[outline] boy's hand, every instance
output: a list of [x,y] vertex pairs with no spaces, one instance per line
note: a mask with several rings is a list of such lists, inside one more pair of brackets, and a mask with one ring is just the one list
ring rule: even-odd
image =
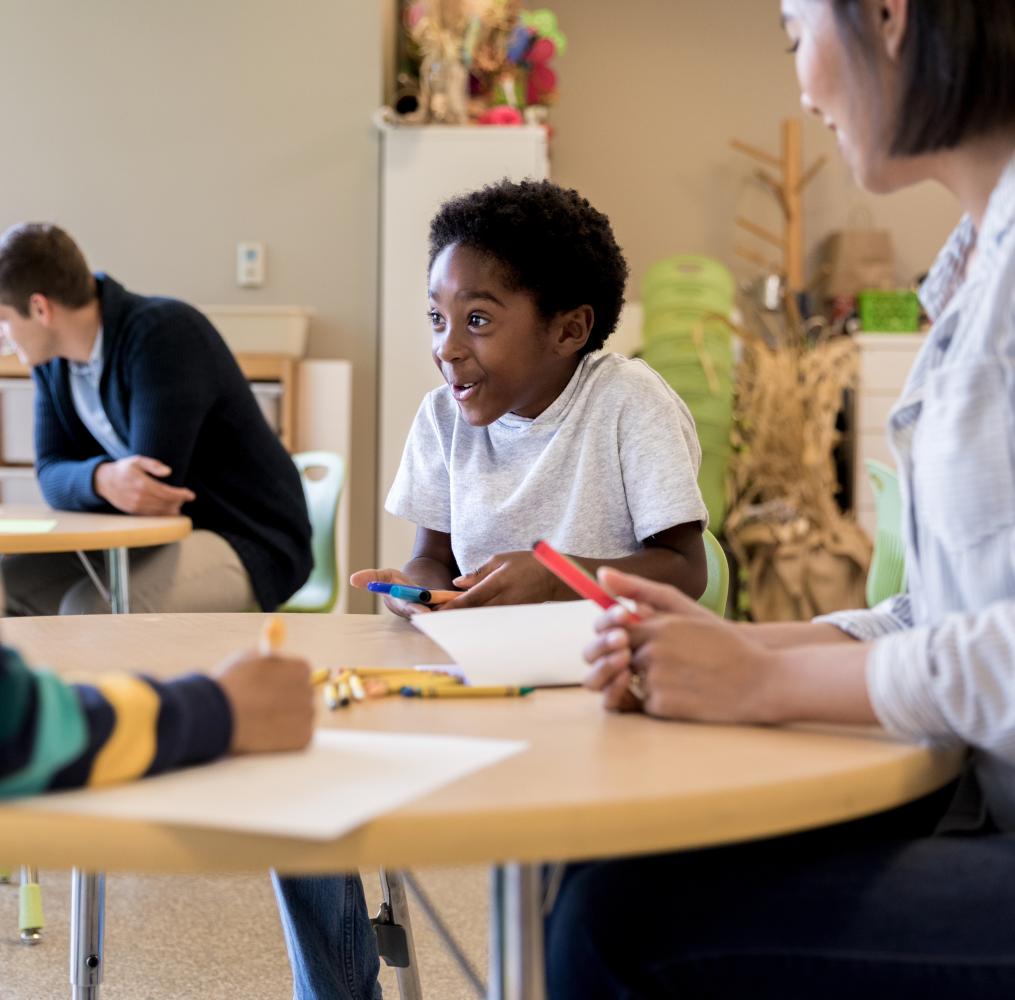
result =
[[[399,570],[391,569],[365,569],[353,573],[350,578],[350,585],[360,589],[367,589],[367,585],[372,582],[377,582],[415,586],[419,586]],[[391,612],[400,617],[409,618],[416,614],[429,612],[430,608],[422,604],[394,598],[384,594],[384,604]]]
[[156,459],[140,455],[134,455],[112,462],[103,462],[96,467],[93,477],[93,487],[96,494],[118,510],[132,515],[155,516],[178,515],[183,504],[195,500],[195,494],[187,488],[168,485],[159,480],[171,474],[171,468]]
[[578,597],[557,580],[555,576],[538,562],[530,551],[515,551],[496,555],[476,571],[460,576],[452,581],[454,586],[467,591],[463,595],[440,606],[442,611],[478,606],[534,603],[564,599],[568,596]]
[[245,652],[232,657],[218,667],[215,677],[229,701],[233,717],[233,735],[230,751],[234,753],[270,752],[303,749],[309,742],[313,732],[314,705],[309,663],[302,659],[279,655],[263,656],[254,652]]

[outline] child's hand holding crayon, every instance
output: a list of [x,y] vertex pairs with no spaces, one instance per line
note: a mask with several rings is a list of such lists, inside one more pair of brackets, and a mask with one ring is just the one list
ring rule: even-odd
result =
[[238,654],[220,665],[215,676],[230,705],[233,717],[231,753],[284,751],[301,749],[309,743],[313,730],[314,709],[309,665],[304,659],[284,654],[281,650],[284,630],[279,619],[268,619],[258,650]]

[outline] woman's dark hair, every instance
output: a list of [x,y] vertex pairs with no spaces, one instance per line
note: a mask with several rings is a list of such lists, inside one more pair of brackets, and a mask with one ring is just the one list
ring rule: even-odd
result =
[[[909,0],[906,31],[900,56],[902,83],[896,108],[891,113],[890,152],[894,155],[914,155],[953,148],[964,141],[1015,125],[1015,0]],[[858,51],[871,51],[870,7],[861,0],[830,0],[842,32]]]
[[0,235],[0,302],[13,308],[23,316],[29,316],[29,301],[33,294],[39,293],[68,308],[78,308],[91,302],[96,297],[95,282],[82,253],[71,237],[59,227],[46,223],[24,223],[13,226]]
[[545,319],[582,305],[590,305],[594,313],[593,328],[582,355],[600,349],[618,322],[629,269],[613,233],[608,219],[575,191],[544,181],[524,181],[517,183],[504,180],[444,203],[430,224],[430,265],[447,246],[463,245],[489,256],[499,265],[508,286],[531,293],[539,312]]

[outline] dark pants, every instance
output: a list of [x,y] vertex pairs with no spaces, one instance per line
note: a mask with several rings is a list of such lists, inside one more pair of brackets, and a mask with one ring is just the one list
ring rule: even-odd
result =
[[589,864],[570,868],[547,926],[548,995],[554,1000],[653,1000],[722,998],[760,1000],[905,1000],[910,997],[985,1000],[1015,997],[1015,834],[932,835],[942,801],[939,795],[907,809],[814,832],[724,848]]

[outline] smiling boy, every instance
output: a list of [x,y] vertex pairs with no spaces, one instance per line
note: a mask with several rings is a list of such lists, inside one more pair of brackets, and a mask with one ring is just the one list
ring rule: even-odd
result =
[[[708,516],[696,483],[700,452],[690,412],[660,376],[642,362],[599,352],[619,318],[628,270],[607,218],[578,194],[550,182],[502,182],[444,204],[431,224],[430,315],[433,360],[447,383],[422,400],[386,508],[418,525],[414,552],[404,570],[364,570],[352,576],[354,586],[377,580],[464,591],[444,608],[575,599],[576,595],[533,558],[529,547],[540,536],[590,569],[607,564],[672,584],[697,598],[705,588],[707,572],[701,533]],[[378,996],[376,944],[366,914],[362,887],[357,876],[276,877],[276,889],[291,962],[296,1000],[342,1000]],[[405,616],[428,609],[388,597],[388,607]]]
[[[444,608],[574,599],[574,593],[534,560],[529,548],[541,536],[591,570],[606,564],[674,585],[697,598],[705,587],[706,573],[701,534],[707,515],[696,483],[700,452],[690,413],[669,386],[643,362],[600,352],[617,323],[628,269],[607,218],[576,193],[548,182],[504,182],[447,202],[431,223],[430,310],[433,360],[447,383],[423,399],[385,509],[418,525],[415,549],[404,570],[367,570],[353,576],[355,586],[373,579],[403,580],[436,589],[461,588],[464,593]],[[425,609],[388,599],[395,613],[408,614]]]

